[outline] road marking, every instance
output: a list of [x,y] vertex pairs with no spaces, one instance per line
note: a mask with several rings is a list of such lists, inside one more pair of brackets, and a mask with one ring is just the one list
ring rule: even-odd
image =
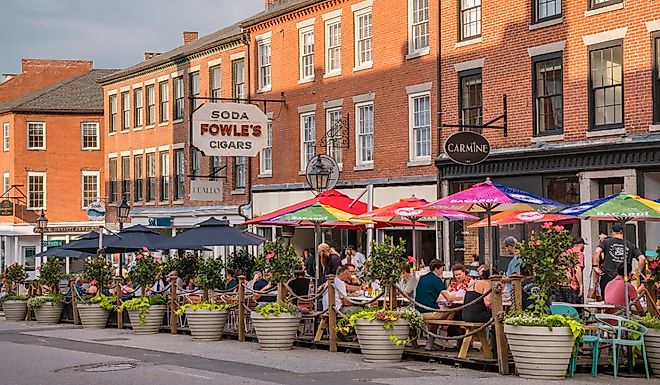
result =
[[209,379],[212,380],[213,378],[211,377],[200,375],[189,373],[173,370],[165,369],[165,370],[179,374],[184,375],[185,375],[197,378]]

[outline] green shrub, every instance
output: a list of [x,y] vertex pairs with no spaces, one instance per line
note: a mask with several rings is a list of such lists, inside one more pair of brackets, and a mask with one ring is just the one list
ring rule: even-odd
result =
[[62,294],[57,293],[55,294],[38,296],[34,297],[28,299],[27,306],[29,310],[36,310],[40,308],[44,304],[50,302],[54,304],[58,304],[62,302],[63,298]]

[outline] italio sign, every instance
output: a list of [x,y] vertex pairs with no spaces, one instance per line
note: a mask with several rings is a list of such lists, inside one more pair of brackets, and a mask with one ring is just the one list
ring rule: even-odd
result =
[[242,156],[255,157],[267,144],[267,131],[268,117],[256,106],[251,104],[231,103],[207,103],[193,113],[192,144],[208,156]]
[[454,134],[448,137],[444,145],[444,150],[447,156],[456,163],[467,165],[472,165],[477,164],[485,160],[490,155],[490,144],[486,138],[479,133],[467,131],[463,131]]
[[189,199],[192,201],[223,201],[223,186],[222,181],[214,181],[194,180],[190,180],[190,190]]

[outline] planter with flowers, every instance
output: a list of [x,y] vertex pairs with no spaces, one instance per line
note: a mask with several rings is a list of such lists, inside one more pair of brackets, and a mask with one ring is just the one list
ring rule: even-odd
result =
[[[278,302],[260,305],[250,315],[262,350],[287,350],[292,349],[300,318],[296,308],[285,303]],[[285,245],[279,238],[276,242],[267,241],[264,245],[262,258],[257,261],[257,265],[263,269],[269,269],[272,273],[271,284],[278,284],[286,282],[289,277],[293,276],[294,272],[300,269],[300,263],[294,247]]]
[[520,244],[518,248],[524,273],[531,275],[531,280],[535,288],[530,298],[533,302],[530,308],[520,311],[513,311],[508,314],[504,322],[504,329],[518,374],[522,377],[540,379],[561,379],[565,378],[571,355],[577,353],[580,338],[584,331],[583,325],[575,319],[561,315],[548,315],[548,294],[552,288],[562,284],[568,284],[566,270],[574,268],[579,256],[566,251],[571,247],[571,235],[561,226],[544,223],[540,233],[532,235],[530,240]]
[[96,294],[86,298],[81,302],[76,303],[83,327],[87,329],[100,329],[105,327],[111,311],[115,310],[115,298],[107,296],[102,294],[103,288],[108,286],[112,281],[111,269],[113,264],[102,256],[97,256],[86,260],[83,275],[85,279],[89,280],[91,285],[97,288]]
[[24,283],[28,276],[22,265],[15,263],[6,268],[2,275],[3,284],[7,285],[8,291],[10,294],[4,298],[2,304],[5,315],[5,319],[9,321],[21,321],[25,320],[27,311],[27,298],[18,294],[19,285]]
[[654,376],[660,377],[660,318],[648,314],[637,321],[648,329],[647,333],[644,337],[646,351],[648,362],[653,372]]
[[65,276],[62,263],[58,258],[50,258],[41,265],[39,280],[43,290],[50,294],[33,297],[29,299],[27,303],[28,309],[34,311],[38,323],[43,324],[57,324],[61,316],[63,308],[63,297],[59,290],[59,281]]
[[197,264],[196,277],[195,281],[198,287],[203,290],[203,297],[201,302],[197,304],[186,304],[177,309],[176,314],[181,315],[185,313],[186,317],[193,339],[200,341],[220,341],[228,316],[228,309],[232,306],[225,303],[214,303],[210,301],[208,294],[210,290],[220,289],[224,287],[223,262],[219,259],[210,258],[200,260]]
[[129,317],[134,334],[157,334],[163,321],[163,317],[167,307],[165,298],[160,296],[147,296],[147,289],[152,286],[160,269],[160,265],[151,254],[137,254],[135,267],[130,271],[130,279],[140,285],[142,296],[125,301],[118,307],[117,311],[121,312],[125,309],[128,311]]

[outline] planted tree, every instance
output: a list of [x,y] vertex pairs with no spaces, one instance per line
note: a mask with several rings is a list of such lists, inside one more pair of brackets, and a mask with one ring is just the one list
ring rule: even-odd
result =
[[251,277],[256,269],[256,261],[253,255],[249,253],[246,249],[239,249],[234,252],[230,254],[227,259],[227,269],[234,271],[240,270],[246,277]]
[[85,265],[82,273],[85,279],[96,285],[98,288],[98,293],[101,294],[104,287],[109,287],[112,280],[112,263],[103,256],[98,256],[96,257],[90,258],[85,261]]
[[8,285],[8,292],[10,293],[17,294],[18,292],[19,285],[24,283],[28,276],[23,266],[17,263],[12,263],[14,264],[9,265],[2,274],[2,283]]
[[65,277],[65,274],[62,262],[57,258],[50,258],[41,265],[40,270],[39,281],[41,285],[50,294],[30,298],[28,301],[28,308],[31,310],[35,310],[41,307],[45,303],[50,302],[54,304],[58,304],[62,302],[63,297],[59,290],[59,281]]

